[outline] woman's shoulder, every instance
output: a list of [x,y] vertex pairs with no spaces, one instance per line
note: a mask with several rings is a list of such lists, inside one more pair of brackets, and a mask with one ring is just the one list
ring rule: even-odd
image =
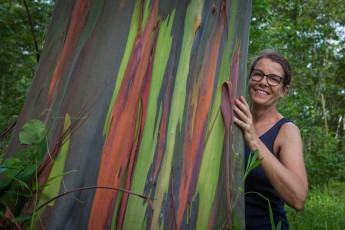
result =
[[282,118],[282,121],[283,123],[281,127],[281,131],[286,132],[300,132],[300,130],[298,126],[292,121],[288,118],[284,118],[286,117]]
[[297,159],[301,159],[301,156],[303,156],[303,144],[301,135],[298,126],[296,125],[292,122],[287,122],[282,125],[282,126],[277,136],[275,143],[275,150],[277,150],[279,157],[280,161],[286,166],[295,163],[291,163],[291,162],[295,162],[296,164]]
[[279,132],[277,136],[277,139],[281,140],[281,143],[289,144],[290,143],[296,142],[296,140],[301,140],[301,136],[299,127],[294,123],[290,120],[289,120],[282,125]]

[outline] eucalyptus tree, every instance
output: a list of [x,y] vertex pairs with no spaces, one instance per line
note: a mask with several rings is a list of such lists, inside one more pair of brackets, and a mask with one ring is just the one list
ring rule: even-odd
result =
[[[27,130],[43,130],[39,120],[47,126],[47,145],[42,144],[35,152],[39,161],[33,179],[23,189],[34,187],[32,198],[26,203],[23,213],[32,214],[30,225],[52,229],[116,228],[120,229],[155,228],[173,229],[200,228],[244,228],[243,205],[243,146],[242,133],[232,123],[232,106],[234,98],[245,93],[245,77],[251,1],[147,1],[59,0],[56,5],[34,81],[18,120],[8,152],[13,155],[22,148],[19,141],[25,144],[35,144],[26,139]],[[12,187],[21,180],[8,180]],[[13,210],[13,204],[8,204],[9,210]]]

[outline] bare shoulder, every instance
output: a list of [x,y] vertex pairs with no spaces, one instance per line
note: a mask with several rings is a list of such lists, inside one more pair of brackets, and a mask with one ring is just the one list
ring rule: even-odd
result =
[[281,135],[285,137],[300,137],[300,131],[298,127],[295,124],[291,122],[286,122],[288,123],[283,124],[278,134],[279,135]]
[[283,153],[288,153],[289,156],[296,155],[296,154],[301,155],[303,154],[303,147],[302,140],[299,128],[293,123],[291,122],[286,122],[281,128],[276,139],[277,145],[277,146],[280,150],[281,155],[287,155]]

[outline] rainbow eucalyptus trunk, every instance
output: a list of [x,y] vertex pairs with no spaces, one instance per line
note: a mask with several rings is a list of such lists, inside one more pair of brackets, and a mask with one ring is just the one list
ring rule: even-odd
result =
[[[41,191],[37,200],[30,200],[25,211],[34,214],[33,224],[44,229],[195,229],[244,229],[243,174],[243,147],[242,132],[232,124],[232,107],[234,98],[245,93],[245,80],[251,0],[225,1],[189,1],[157,0],[145,1],[61,0],[57,2],[45,43],[45,48],[29,95],[19,119],[11,145],[10,152],[20,148],[17,138],[21,125],[31,119],[39,119],[49,126],[49,148],[38,172],[38,183],[45,186]],[[57,195],[76,190],[50,202]]]

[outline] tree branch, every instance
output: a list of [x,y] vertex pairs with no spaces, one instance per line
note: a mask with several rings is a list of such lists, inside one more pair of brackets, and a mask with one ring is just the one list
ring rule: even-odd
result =
[[31,28],[31,33],[33,37],[35,49],[36,50],[36,54],[37,64],[39,61],[40,57],[37,41],[34,29],[33,23],[31,17],[30,10],[29,12],[28,6],[26,0],[23,0],[23,2],[25,6],[28,18],[29,23]]

